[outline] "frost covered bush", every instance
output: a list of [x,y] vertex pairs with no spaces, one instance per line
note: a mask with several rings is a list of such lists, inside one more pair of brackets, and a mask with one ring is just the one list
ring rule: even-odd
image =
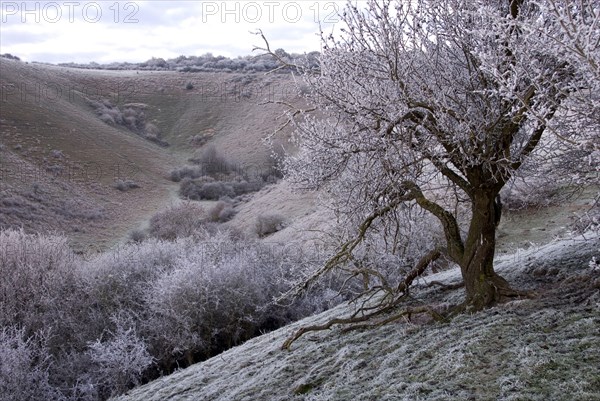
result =
[[285,219],[282,215],[278,214],[266,214],[264,215],[260,215],[256,218],[255,227],[255,231],[258,236],[262,238],[269,235],[281,230],[285,227]]
[[146,239],[147,235],[146,234],[143,230],[137,229],[132,231],[131,231],[129,235],[129,239],[133,242],[138,243],[142,242]]
[[184,198],[192,200],[219,200],[225,198],[231,198],[260,190],[264,186],[264,182],[260,181],[248,182],[244,181],[238,182],[231,182],[221,181],[207,182],[204,180],[192,180],[185,178],[181,184],[179,193]]
[[289,308],[273,304],[273,299],[287,289],[288,283],[301,271],[295,263],[285,259],[284,254],[257,242],[237,241],[225,233],[221,233],[205,241],[192,244],[185,256],[177,260],[175,266],[155,281],[146,296],[146,300],[151,317],[148,324],[156,334],[147,333],[153,344],[160,344],[163,354],[159,356],[163,360],[175,359],[188,364],[195,356],[208,357],[259,334],[263,331],[279,327],[291,321],[294,317],[305,316],[314,312],[314,299],[297,301]]
[[[76,361],[83,342],[95,334],[92,327],[87,325],[90,301],[80,283],[79,268],[83,261],[69,249],[66,237],[26,234],[22,231],[0,231],[0,329],[0,355],[0,363],[3,377],[0,381],[0,395],[8,394],[9,400],[25,399],[42,400],[60,400],[64,399],[95,400],[81,395],[75,397],[71,392],[81,375],[79,370],[62,361]],[[34,396],[42,393],[46,396]]]
[[196,194],[196,198],[200,200],[218,200],[224,197],[231,197],[235,196],[235,192],[233,188],[230,184],[223,182],[212,182],[203,184],[198,188]]
[[261,179],[253,181],[243,181],[230,183],[234,191],[236,196],[244,195],[245,194],[259,191],[261,189],[265,186],[265,181]]
[[0,401],[29,400],[40,400],[57,401],[66,399],[57,388],[50,383],[49,370],[52,363],[52,358],[45,347],[45,339],[41,336],[28,337],[23,329],[18,329],[11,326],[0,329]]
[[134,328],[126,329],[119,324],[115,333],[109,333],[109,338],[105,340],[99,339],[88,344],[89,349],[87,352],[91,360],[99,392],[107,397],[123,393],[132,385],[138,385],[145,370],[153,363],[153,359],[148,352],[144,341],[137,336]]
[[[330,306],[339,286],[331,289],[321,283],[305,296],[286,305],[275,304],[273,300],[316,265],[306,262],[305,255],[277,244],[265,244],[204,226],[198,228],[193,225],[187,232],[175,231],[174,240],[148,239],[138,243],[127,243],[86,260],[72,253],[64,237],[26,234],[21,231],[4,231],[0,232],[0,397],[6,394],[12,399],[97,401],[121,393],[130,387],[218,353],[261,333]],[[182,205],[181,209],[173,208],[166,212],[180,217],[182,225],[197,215],[195,206]],[[169,219],[154,221],[160,232],[173,232],[165,224]]]
[[122,192],[126,192],[130,190],[131,189],[135,189],[140,188],[140,185],[135,182],[136,181],[128,180],[122,180],[120,179],[115,182],[114,187],[118,190]]
[[86,263],[79,273],[80,279],[89,297],[93,303],[93,309],[89,312],[94,318],[95,324],[99,325],[99,330],[110,327],[115,316],[122,312],[137,313],[143,312],[145,291],[150,287],[152,282],[157,279],[167,270],[171,269],[177,259],[186,248],[184,243],[167,242],[151,239],[139,244],[127,244],[102,254]]
[[189,202],[177,206],[173,206],[163,211],[158,213],[151,218],[149,232],[152,237],[165,240],[173,240],[179,237],[184,237],[192,235],[196,231],[204,226],[207,218],[204,208]]
[[224,260],[215,265],[208,264],[201,260],[183,260],[178,267],[155,283],[148,299],[156,327],[163,327],[166,336],[160,340],[163,346],[170,345],[170,354],[176,355],[184,351],[188,353],[204,353],[207,357],[215,351],[232,346],[254,335],[260,323],[259,308],[264,307],[270,302],[268,287],[261,286],[257,279],[257,266],[247,259],[246,254],[239,260]]
[[193,159],[193,162],[201,168],[204,174],[212,176],[219,174],[228,174],[235,170],[235,169],[231,162],[224,157],[216,148],[215,146],[210,146],[205,149],[202,152],[197,158]]
[[222,198],[232,198],[240,194],[243,187],[236,185],[235,189],[233,183],[219,181],[211,182],[207,182],[204,180],[194,180],[187,178],[182,181],[179,192],[180,196],[186,199],[193,200],[219,200]]
[[161,146],[166,147],[170,145],[167,142],[161,139],[160,129],[154,124],[147,122],[147,118],[144,109],[146,107],[135,104],[130,104],[123,110],[106,98],[100,101],[89,101],[90,106],[95,110],[100,120],[109,125],[115,125],[122,126],[142,137]]
[[197,157],[189,160],[196,166],[186,166],[173,170],[170,175],[170,179],[175,182],[181,182],[179,193],[180,197],[191,200],[219,200],[223,198],[231,198],[258,191],[264,187],[266,182],[274,182],[275,178],[272,177],[273,172],[269,169],[261,175],[250,171],[245,171],[238,165],[228,160],[213,146],[209,146]]
[[236,212],[232,206],[230,202],[219,201],[216,205],[211,208],[208,213],[210,221],[215,222],[225,222],[231,220],[235,216]]
[[205,174],[200,167],[196,166],[185,166],[181,168],[176,169],[171,172],[170,177],[173,182],[179,182],[183,179],[188,178],[195,179],[203,176]]
[[67,308],[75,283],[75,256],[68,245],[67,238],[61,237],[26,234],[22,231],[0,231],[0,326],[8,326],[15,325],[26,328],[26,335],[32,335],[45,327],[53,326],[53,330],[61,330],[64,320],[61,316],[60,309]]
[[[127,330],[134,329],[137,337],[146,339],[161,337],[159,333],[147,322],[151,321],[146,300],[148,291],[161,276],[173,269],[178,258],[183,257],[190,247],[190,240],[173,242],[150,239],[140,243],[130,243],[102,254],[86,263],[82,268],[80,273],[82,285],[90,301],[86,316],[86,326],[91,333],[84,344],[86,355],[92,356],[89,350],[90,343],[102,343],[114,341],[115,336],[129,337],[132,342],[133,331],[126,334]],[[154,342],[154,349],[146,348],[153,358],[160,354],[161,345]],[[110,345],[116,347],[118,343]]]

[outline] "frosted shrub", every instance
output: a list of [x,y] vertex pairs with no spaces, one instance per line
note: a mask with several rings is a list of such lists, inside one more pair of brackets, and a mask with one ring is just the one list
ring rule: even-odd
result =
[[201,185],[197,191],[193,199],[202,200],[218,200],[224,197],[228,197],[230,198],[235,196],[235,192],[231,184],[223,182],[213,182],[207,183]]
[[[304,256],[278,245],[269,246],[256,241],[242,240],[228,232],[202,226],[189,237],[166,241],[153,238],[137,243],[128,243],[84,261],[72,253],[65,238],[45,235],[28,235],[21,231],[0,231],[0,346],[1,377],[12,376],[0,382],[0,394],[10,394],[11,399],[27,399],[96,401],[121,393],[132,385],[216,354],[265,331],[273,329],[328,306],[323,296],[329,292],[323,282],[308,295],[283,307],[272,301],[306,273],[307,264],[301,262]],[[29,389],[16,383],[38,383]],[[49,395],[28,397],[36,391]],[[60,393],[53,386],[60,382]]]
[[147,118],[143,107],[137,105],[131,104],[122,111],[108,99],[100,101],[89,101],[90,106],[94,108],[100,120],[109,125],[113,125],[123,126],[138,135],[161,146],[166,147],[170,145],[167,142],[161,139],[161,133],[159,128],[154,124],[147,122]]
[[203,242],[196,243],[178,260],[173,268],[156,280],[146,294],[149,317],[145,334],[149,339],[153,355],[164,361],[176,360],[182,363],[190,363],[195,356],[208,357],[265,331],[279,327],[294,319],[308,315],[324,305],[315,298],[299,300],[285,307],[273,304],[273,299],[289,288],[289,283],[293,282],[303,273],[295,259],[287,259],[283,248],[265,246],[257,242],[233,240],[227,233],[220,233]]
[[[220,181],[208,182],[204,179],[194,179],[184,178],[179,191],[180,196],[186,199],[195,200],[219,200],[228,198],[232,198],[249,193],[259,191],[266,184],[262,181],[258,181],[248,182],[247,181],[235,182]],[[173,178],[177,179],[177,172]]]
[[28,333],[32,334],[43,327],[52,325],[56,330],[64,323],[60,315],[61,306],[68,304],[74,283],[74,263],[77,258],[68,246],[67,239],[63,237],[26,234],[22,231],[0,231],[0,325],[16,325],[27,328]]
[[143,300],[146,289],[166,271],[172,269],[177,259],[186,248],[185,242],[165,242],[153,239],[139,244],[128,244],[111,251],[105,253],[90,261],[82,268],[79,274],[84,285],[85,291],[94,302],[94,313],[102,313],[104,321],[104,327],[108,327],[111,317],[121,311],[139,312],[144,310]]
[[195,159],[193,161],[200,166],[203,172],[208,175],[224,174],[226,175],[230,173],[234,170],[234,166],[213,146],[210,146],[203,150],[201,154]]
[[104,113],[99,116],[100,120],[107,124],[112,125],[116,124],[115,123],[114,119],[110,114]]
[[220,201],[209,210],[208,214],[210,221],[215,222],[225,222],[231,220],[235,216],[236,212],[230,203],[222,201]]
[[131,241],[136,243],[140,243],[143,242],[146,238],[146,234],[143,230],[138,229],[132,230],[129,235],[130,242]]
[[190,202],[188,202],[177,206],[173,206],[153,216],[150,221],[150,235],[156,238],[166,240],[173,240],[180,237],[186,237],[191,235],[197,230],[202,228],[207,218],[206,214],[203,208]]
[[189,178],[194,179],[202,177],[204,173],[200,167],[196,166],[185,166],[178,169],[172,170],[170,176],[171,180],[175,182],[179,182],[185,178]]
[[128,180],[122,180],[120,179],[115,181],[114,187],[120,191],[122,192],[126,192],[132,189],[140,188],[140,185],[135,182],[136,181]]
[[255,231],[258,236],[262,238],[269,235],[281,230],[285,227],[285,219],[282,215],[278,214],[266,214],[264,215],[260,215],[256,218],[255,227]]
[[259,271],[260,267],[252,256],[252,248],[235,248],[235,243],[221,238],[221,241],[212,241],[199,244],[184,258],[179,259],[174,269],[157,280],[148,294],[147,300],[155,320],[152,325],[164,328],[159,341],[164,346],[168,345],[170,353],[175,355],[185,350],[210,354],[211,348],[230,346],[251,336],[254,332],[259,307],[265,307],[270,300],[270,290],[258,279],[260,275],[268,276],[270,272],[265,269]]
[[109,333],[107,340],[99,339],[88,344],[89,348],[88,353],[94,366],[93,372],[101,394],[108,396],[120,394],[125,391],[132,385],[137,385],[143,373],[152,363],[153,359],[148,352],[145,343],[137,335],[134,328],[126,329],[118,323],[115,333]]
[[0,328],[0,401],[29,400],[39,400],[56,401],[65,399],[57,389],[50,384],[48,371],[52,363],[52,359],[45,347],[45,339],[41,336],[27,337],[24,329],[17,329],[13,327]]

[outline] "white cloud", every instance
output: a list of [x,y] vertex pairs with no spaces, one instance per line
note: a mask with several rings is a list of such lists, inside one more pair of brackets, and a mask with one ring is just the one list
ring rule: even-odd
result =
[[[318,20],[336,21],[335,12],[343,7],[344,1],[305,0],[291,1],[206,1],[68,1],[2,1],[0,12],[1,23],[0,52],[13,54],[30,61],[65,62],[107,62],[118,61],[141,62],[153,57],[171,58],[180,55],[199,55],[207,52],[231,57],[250,54],[254,45],[263,45],[260,38],[250,33],[262,28],[274,48],[283,48],[290,52],[307,52],[319,49],[320,43],[317,33],[319,29]],[[326,28],[333,25],[325,23]]]

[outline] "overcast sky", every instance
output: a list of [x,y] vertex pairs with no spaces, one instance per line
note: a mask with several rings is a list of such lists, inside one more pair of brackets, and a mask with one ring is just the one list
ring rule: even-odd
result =
[[153,57],[172,58],[181,55],[200,55],[208,52],[229,57],[249,55],[254,45],[262,45],[261,38],[249,33],[261,28],[275,49],[283,47],[286,51],[300,53],[319,50],[319,19],[326,33],[334,29],[338,20],[336,13],[344,7],[345,1],[308,0],[288,1],[221,1],[190,0],[186,1],[159,1],[155,0],[135,1],[10,1],[0,0],[0,53],[10,53],[26,61],[38,61],[54,63],[69,62],[92,62],[107,63],[116,61],[141,62]]

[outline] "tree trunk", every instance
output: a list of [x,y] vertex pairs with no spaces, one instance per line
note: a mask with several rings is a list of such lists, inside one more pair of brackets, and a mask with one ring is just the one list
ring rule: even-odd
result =
[[499,218],[498,205],[495,200],[497,191],[478,191],[473,195],[472,218],[465,244],[464,254],[460,264],[466,290],[466,304],[468,309],[476,311],[500,302],[516,294],[510,287],[507,281],[495,273],[493,262],[495,253],[496,229]]

